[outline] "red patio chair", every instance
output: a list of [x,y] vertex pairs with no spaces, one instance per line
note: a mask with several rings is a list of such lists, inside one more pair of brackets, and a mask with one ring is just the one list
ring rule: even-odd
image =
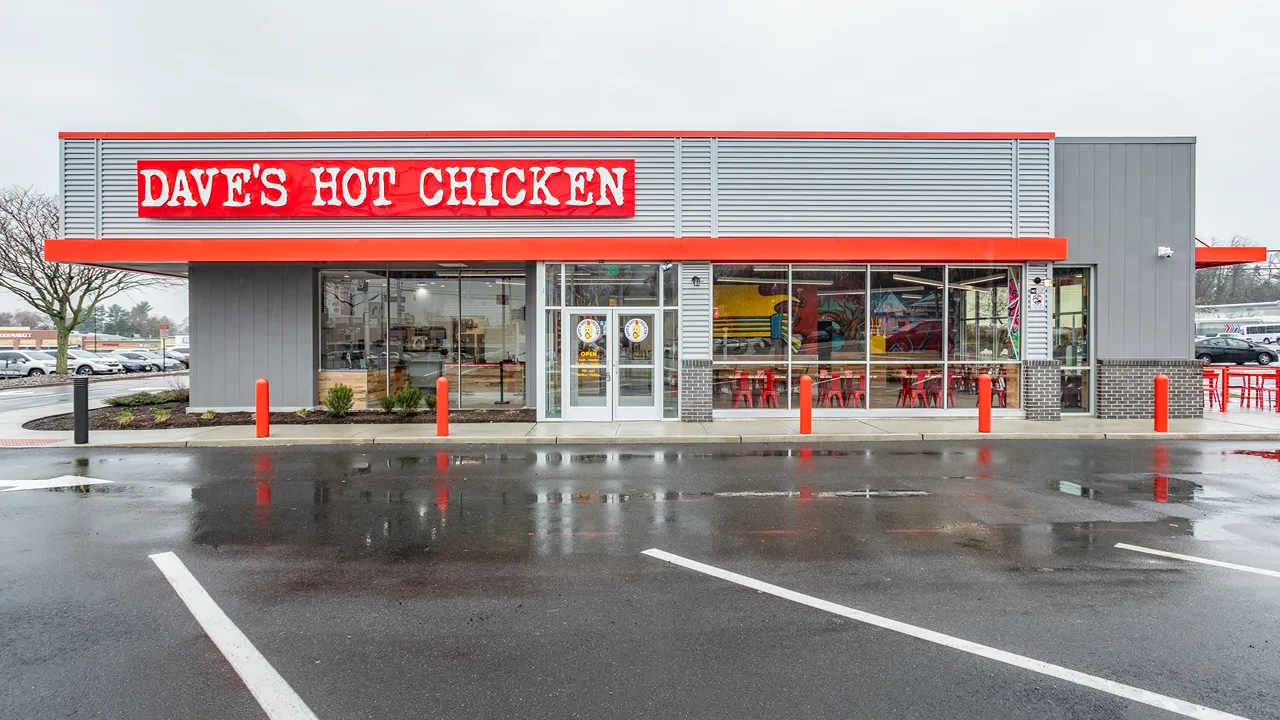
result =
[[864,374],[860,373],[856,374],[856,381],[855,383],[853,371],[845,371],[845,377],[847,385],[847,389],[850,400],[851,406],[865,408],[867,407],[866,387],[866,379]]
[[820,406],[832,407],[832,403],[836,403],[836,406],[844,407],[843,392],[840,390],[838,372],[834,378],[826,369],[819,370],[820,383],[822,390],[819,402]]
[[905,369],[899,369],[900,386],[896,406],[901,407],[909,407],[911,388],[911,384],[909,372]]
[[749,377],[743,370],[738,370],[734,372],[738,382],[738,390],[734,393],[733,404],[733,408],[739,408],[741,401],[745,400],[747,407],[754,407]]
[[[936,403],[935,407],[942,408],[942,394],[944,385],[940,382],[929,385],[929,398],[931,403]],[[952,390],[958,378],[954,377],[952,373],[948,372],[947,375],[946,390],[947,402],[949,407],[956,407]]]
[[775,390],[775,373],[771,370],[763,370],[758,373],[758,378],[760,378],[762,383],[762,388],[760,394],[760,408],[771,407],[778,408],[778,401],[777,394]]
[[993,378],[992,387],[992,405],[1007,408],[1007,384],[1005,374],[1001,374]]
[[916,407],[918,403],[927,408],[929,403],[926,387],[926,384],[932,373],[928,370],[916,371],[916,382],[910,387],[910,407]]
[[1221,398],[1219,387],[1221,376],[1219,372],[1206,369],[1202,371],[1202,400],[1204,392],[1208,394],[1208,402],[1210,407],[1218,407],[1221,403]]

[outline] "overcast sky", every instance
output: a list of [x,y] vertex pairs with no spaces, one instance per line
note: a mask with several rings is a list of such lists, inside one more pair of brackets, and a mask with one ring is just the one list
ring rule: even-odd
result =
[[[1272,248],[1280,248],[1280,134],[1276,131],[1280,100],[1280,1],[1109,1],[941,0],[934,2],[759,0],[481,1],[223,0],[217,3],[128,0],[0,0],[0,185],[28,184],[56,192],[58,130],[521,129],[698,129],[1052,131],[1062,135],[1197,135],[1197,234],[1203,238],[1245,235]],[[147,295],[159,311],[178,319],[187,316],[185,290]]]

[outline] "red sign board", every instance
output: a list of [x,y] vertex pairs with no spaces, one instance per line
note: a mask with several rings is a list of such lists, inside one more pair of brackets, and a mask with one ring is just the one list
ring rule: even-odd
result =
[[260,160],[141,160],[137,162],[137,208],[139,217],[159,218],[415,217],[625,217],[634,215],[634,160],[606,159],[530,159]]

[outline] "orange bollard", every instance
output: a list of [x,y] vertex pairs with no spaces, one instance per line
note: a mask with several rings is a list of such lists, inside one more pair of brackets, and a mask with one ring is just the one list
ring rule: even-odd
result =
[[1168,432],[1168,377],[1163,374],[1156,374],[1154,382],[1154,432]]
[[269,412],[269,384],[267,379],[259,378],[256,382],[256,394],[255,413],[256,437],[261,438],[268,437],[270,423]]
[[437,379],[436,386],[436,400],[437,436],[443,437],[449,435],[448,404],[448,400],[449,394],[447,377],[442,375]]
[[806,374],[800,378],[800,434],[812,434],[812,418],[813,398],[812,377]]
[[992,377],[986,373],[981,373],[978,379],[978,432],[983,433],[991,433]]

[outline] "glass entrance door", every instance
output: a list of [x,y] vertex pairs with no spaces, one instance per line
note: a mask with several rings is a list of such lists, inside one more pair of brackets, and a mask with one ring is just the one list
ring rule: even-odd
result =
[[574,421],[659,420],[662,416],[662,408],[658,401],[660,363],[657,356],[661,335],[656,310],[609,309],[583,310],[565,313],[564,337],[571,338],[566,344],[564,361],[567,377],[564,419]]

